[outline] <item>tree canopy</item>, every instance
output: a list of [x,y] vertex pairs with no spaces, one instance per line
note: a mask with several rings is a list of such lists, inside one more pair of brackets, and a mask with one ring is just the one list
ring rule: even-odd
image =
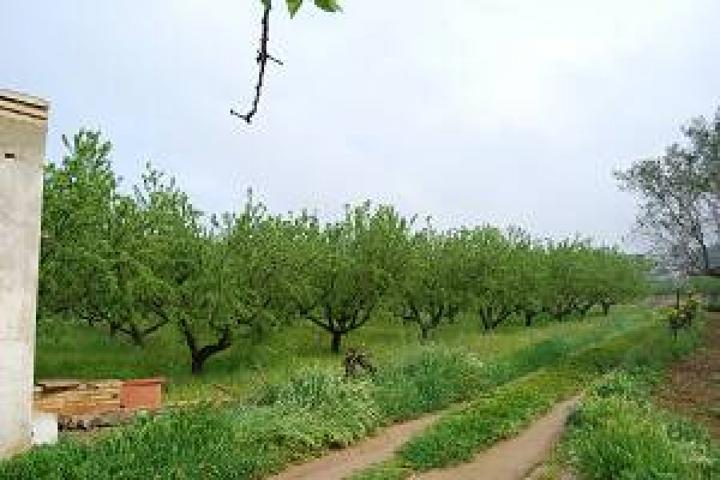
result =
[[720,238],[720,109],[711,120],[698,117],[681,129],[685,141],[670,145],[662,156],[637,161],[627,170],[616,172],[621,188],[633,193],[639,198],[640,210],[637,220],[637,230],[651,245],[655,256],[669,268],[683,275],[711,272],[710,248],[717,245]]
[[276,216],[249,191],[236,210],[211,216],[199,210],[174,179],[148,164],[139,181],[130,188],[115,174],[110,157],[112,147],[98,132],[82,131],[65,141],[67,152],[61,162],[49,165],[45,173],[42,254],[40,291],[41,316],[82,321],[142,346],[146,339],[162,329],[175,329],[176,337],[186,347],[192,373],[202,373],[207,360],[240,342],[261,342],[266,331],[303,321],[327,334],[331,351],[340,352],[344,338],[382,316],[414,325],[423,340],[429,340],[433,331],[463,315],[487,332],[511,321],[531,326],[540,318],[561,320],[571,316],[583,317],[595,306],[604,312],[643,293],[645,263],[616,249],[593,245],[590,241],[573,238],[558,241],[540,240],[517,228],[503,229],[488,225],[440,231],[429,222],[423,227],[391,206],[367,202],[347,206],[341,218],[326,220],[307,211]]

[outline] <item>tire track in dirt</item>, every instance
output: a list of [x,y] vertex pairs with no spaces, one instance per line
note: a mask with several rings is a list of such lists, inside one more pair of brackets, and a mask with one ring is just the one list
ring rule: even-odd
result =
[[329,454],[307,463],[292,466],[283,472],[268,479],[270,480],[340,480],[369,466],[392,458],[396,450],[414,435],[420,432],[432,424],[439,418],[441,414],[430,414],[408,422],[394,425],[382,430],[378,434],[355,445]]
[[555,405],[551,411],[524,430],[518,436],[497,443],[492,447],[477,455],[471,462],[447,469],[431,471],[423,474],[418,474],[411,478],[419,480],[523,480],[539,465],[546,460],[564,431],[568,418],[578,405],[580,396]]

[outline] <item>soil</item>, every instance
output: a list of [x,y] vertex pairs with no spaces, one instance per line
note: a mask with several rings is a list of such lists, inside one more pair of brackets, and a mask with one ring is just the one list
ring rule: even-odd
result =
[[284,472],[270,478],[270,480],[340,480],[373,464],[392,458],[396,450],[414,435],[428,427],[438,419],[439,415],[434,414],[422,417],[412,421],[388,427],[375,436],[346,449],[337,451],[308,463],[292,466]]
[[482,479],[505,480],[523,480],[547,459],[563,432],[568,418],[579,402],[579,398],[574,398],[558,404],[547,414],[521,433],[516,437],[500,442],[489,449],[477,455],[473,461],[450,469],[432,471],[412,478],[427,480],[473,480]]
[[[435,480],[474,480],[481,479],[504,480],[522,480],[527,478],[547,459],[563,432],[568,418],[579,402],[579,396],[558,404],[548,413],[516,437],[502,441],[475,457],[472,462],[448,469],[438,470],[416,475],[412,479]],[[292,466],[285,471],[269,479],[271,480],[341,480],[372,465],[392,458],[396,450],[416,434],[424,430],[438,419],[440,415],[433,414],[405,423],[392,426],[382,431],[377,435],[354,446],[335,452],[307,463]]]
[[720,313],[708,313],[704,342],[701,348],[690,357],[674,365],[669,371],[664,382],[657,395],[657,400],[660,405],[672,411],[689,416],[706,426],[715,439],[720,439]]

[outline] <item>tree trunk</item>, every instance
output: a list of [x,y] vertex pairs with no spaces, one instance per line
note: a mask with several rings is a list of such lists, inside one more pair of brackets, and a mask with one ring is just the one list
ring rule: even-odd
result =
[[479,316],[483,327],[484,333],[488,333],[493,327],[492,320],[492,315],[487,307],[479,310]]
[[702,269],[702,271],[706,273],[710,270],[710,262],[708,249],[704,242],[699,242],[700,244],[703,264]]
[[426,326],[422,326],[421,324],[420,329],[421,335],[421,339],[423,342],[427,340],[429,336],[429,328]]
[[482,319],[481,320],[484,332],[487,333],[492,329],[492,325],[484,316],[480,318]]
[[608,316],[611,308],[612,304],[608,302],[603,302],[602,305],[603,316]]
[[193,375],[198,375],[202,373],[206,361],[212,356],[229,348],[230,343],[221,339],[220,343],[206,346],[199,350],[191,353],[192,360],[191,369]]
[[594,303],[587,303],[579,308],[579,312],[582,318],[585,318],[590,310],[594,307]]
[[120,326],[117,324],[113,322],[110,322],[109,328],[110,326],[110,332],[109,332],[111,337],[115,337],[120,329]]
[[132,328],[130,331],[130,337],[132,342],[135,346],[142,347],[144,346],[144,338],[140,331],[136,328]]
[[205,363],[210,357],[227,349],[232,345],[232,335],[229,327],[224,329],[216,343],[205,346],[201,348],[197,348],[196,338],[188,327],[187,323],[181,320],[180,323],[185,340],[191,354],[191,371],[194,376],[202,373]]
[[208,357],[193,353],[192,356],[191,370],[193,375],[198,375],[202,373],[204,366],[204,364]]
[[333,331],[332,334],[331,349],[332,353],[340,353],[340,349],[342,340],[342,333],[337,331]]

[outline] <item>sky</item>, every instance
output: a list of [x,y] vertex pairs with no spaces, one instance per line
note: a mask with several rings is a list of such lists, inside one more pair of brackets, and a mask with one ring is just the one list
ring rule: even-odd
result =
[[633,244],[628,238],[636,210],[634,197],[619,191],[611,172],[638,159],[656,155],[679,138],[679,126],[697,115],[710,115],[720,104],[720,64],[718,60],[720,4],[717,0],[409,0],[344,0],[342,14],[326,14],[309,4],[292,20],[278,4],[272,14],[271,53],[285,62],[284,66],[270,65],[259,114],[250,126],[229,115],[230,108],[246,110],[252,98],[261,9],[259,0],[0,0],[3,24],[0,34],[0,86],[44,97],[52,102],[47,158],[58,161],[63,155],[61,136],[84,128],[99,129],[114,143],[113,162],[128,186],[137,179],[147,161],[174,175],[199,208],[213,213],[237,208],[249,187],[277,213],[308,208],[332,219],[346,204],[369,200],[396,205],[403,213],[430,216],[443,228],[486,223],[522,226],[539,236],[560,237],[578,233],[608,243]]

